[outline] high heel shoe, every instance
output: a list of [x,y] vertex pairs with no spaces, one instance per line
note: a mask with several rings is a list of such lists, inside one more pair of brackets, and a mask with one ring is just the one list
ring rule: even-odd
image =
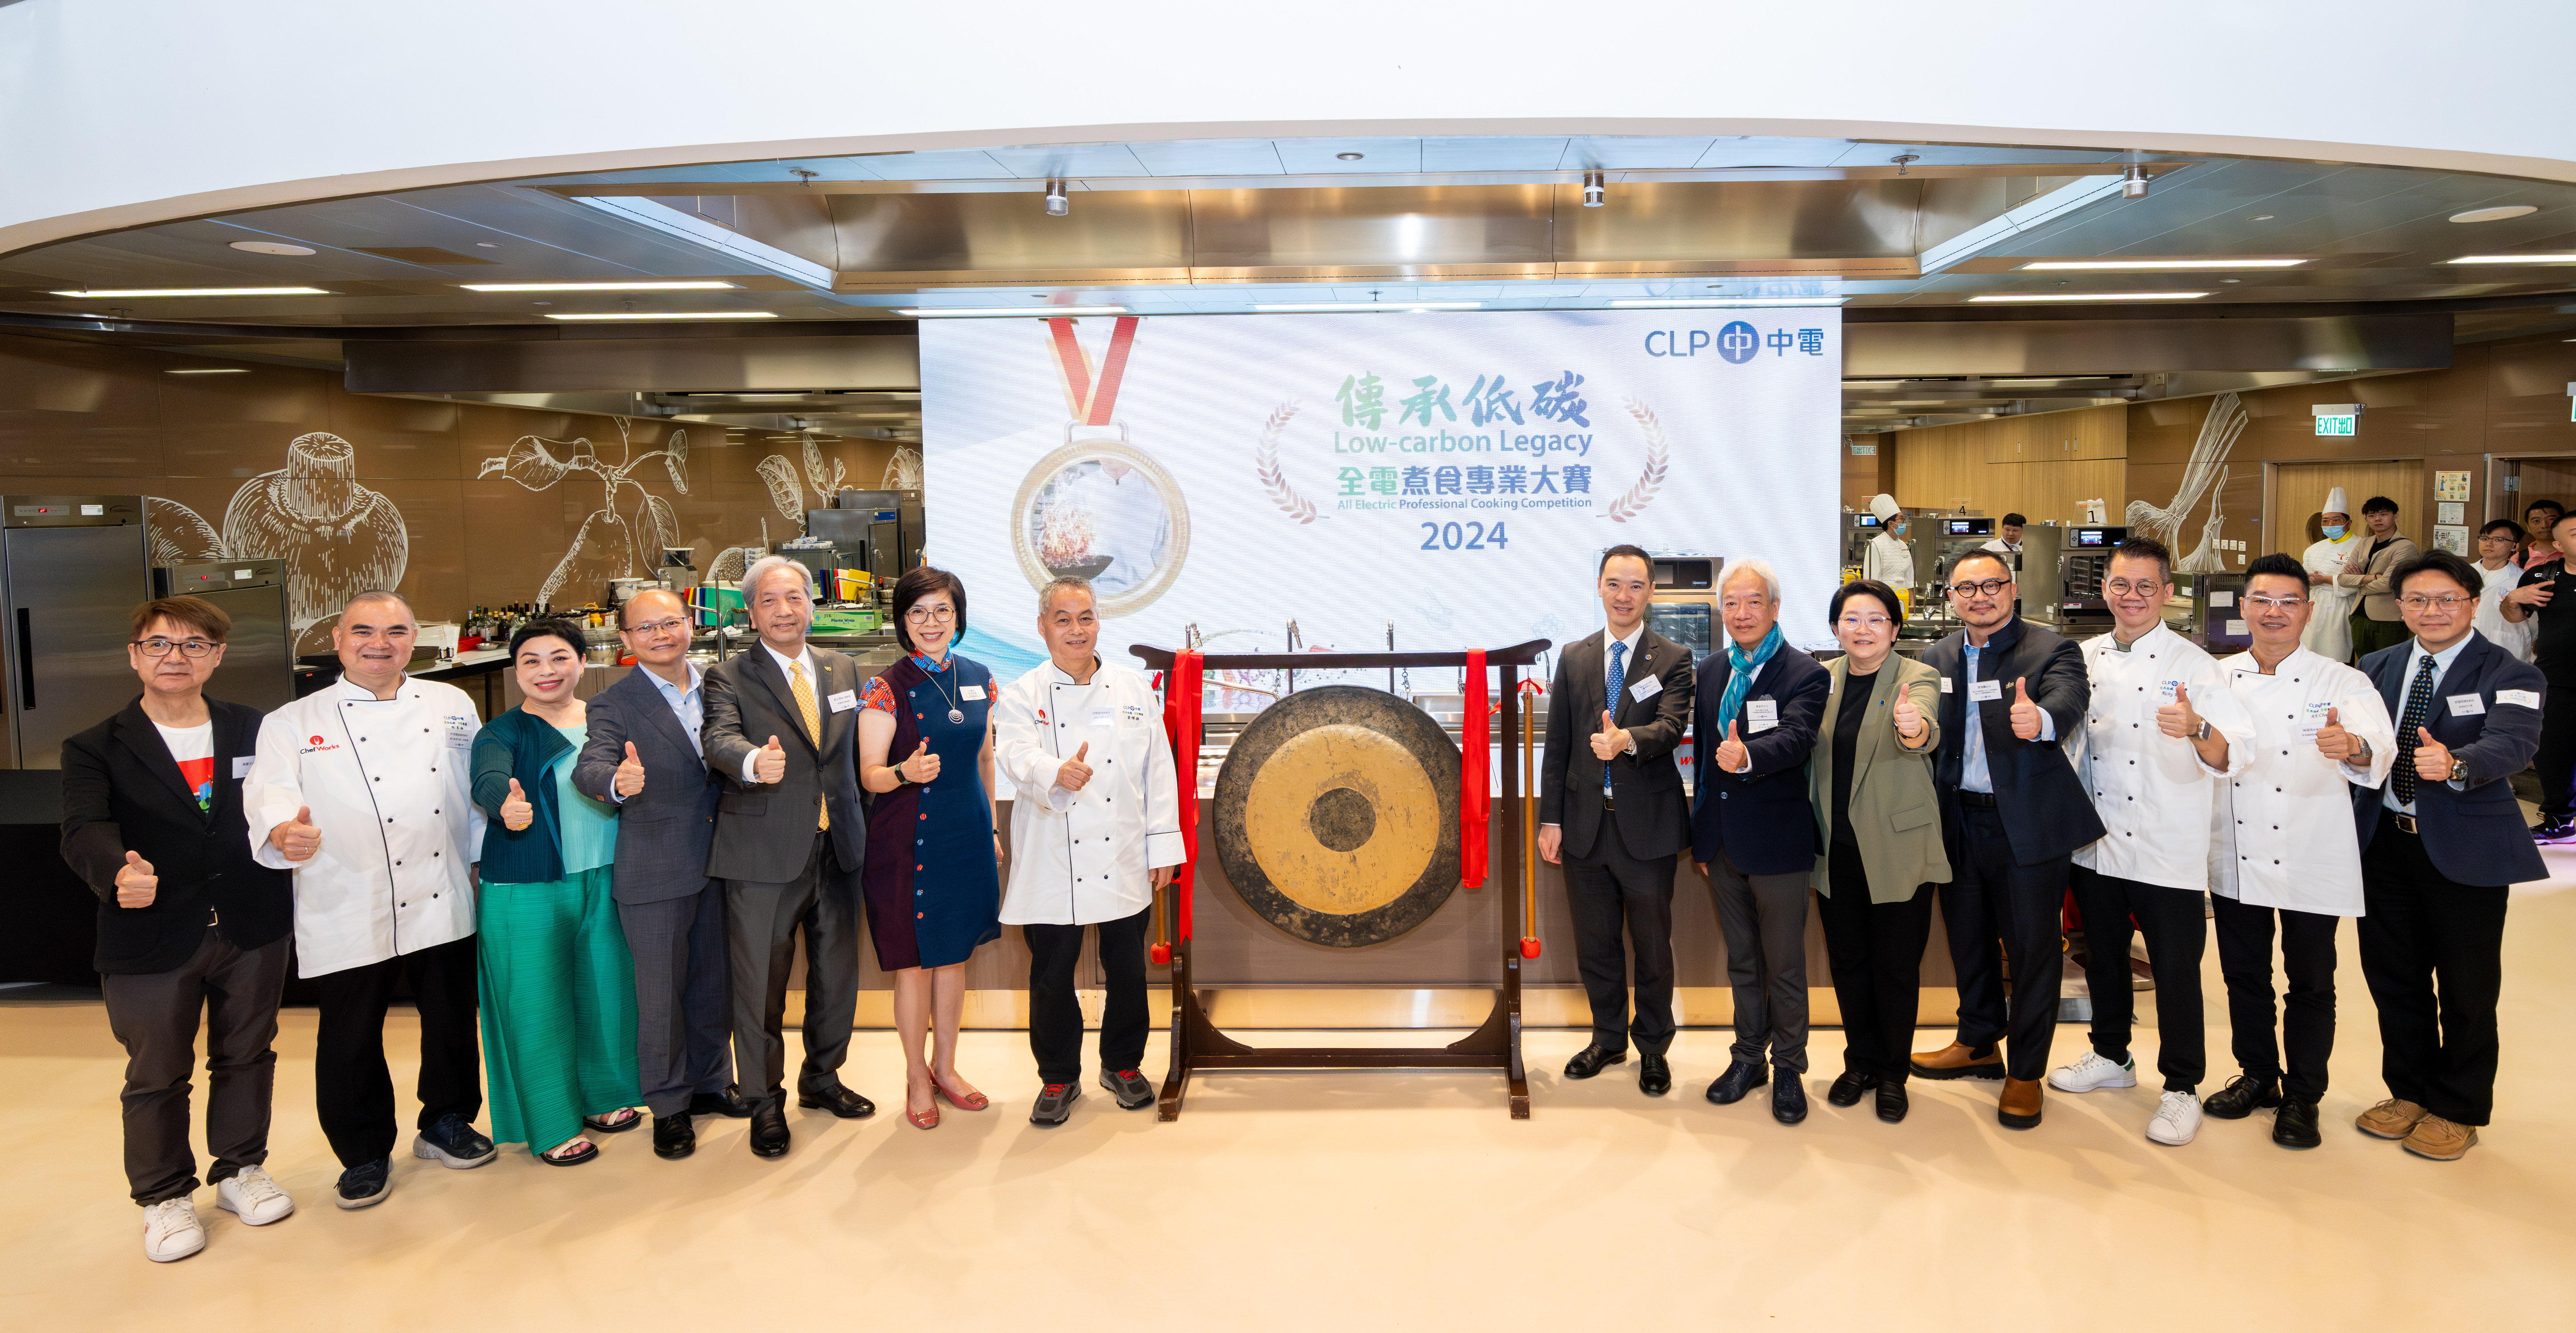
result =
[[980,1111],[989,1107],[991,1099],[979,1092],[969,1092],[961,1096],[940,1083],[934,1075],[933,1081],[935,1098],[945,1099],[958,1109],[969,1111]]

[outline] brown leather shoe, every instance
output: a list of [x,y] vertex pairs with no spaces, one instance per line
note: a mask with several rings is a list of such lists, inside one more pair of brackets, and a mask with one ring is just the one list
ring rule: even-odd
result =
[[2457,1124],[2436,1115],[2425,1114],[2402,1141],[2401,1146],[2414,1155],[2436,1161],[2457,1161],[2477,1142],[2476,1128]]
[[2401,1140],[2407,1138],[2419,1122],[2430,1114],[2426,1108],[2408,1101],[2392,1097],[2373,1106],[2356,1118],[2355,1125],[2362,1132],[2384,1140]]
[[1984,1056],[1977,1055],[1975,1049],[1955,1041],[1940,1050],[1926,1053],[1914,1053],[1909,1062],[1914,1076],[1938,1080],[1963,1078],[2000,1079],[2005,1077],[2004,1061],[1999,1047],[1988,1047]]
[[2040,1122],[2043,1108],[2043,1084],[2041,1080],[2023,1080],[2006,1077],[1998,1105],[1998,1121],[2006,1127],[2017,1129],[2035,1128]]

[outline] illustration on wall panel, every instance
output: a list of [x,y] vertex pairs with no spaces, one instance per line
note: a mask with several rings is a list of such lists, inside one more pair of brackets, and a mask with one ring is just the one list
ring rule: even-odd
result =
[[629,434],[629,418],[614,418],[620,433],[621,461],[612,465],[602,459],[586,436],[565,442],[531,435],[516,438],[505,456],[483,460],[477,477],[498,473],[532,491],[547,491],[577,471],[597,477],[603,486],[601,506],[586,516],[566,553],[553,567],[534,599],[549,605],[567,588],[578,601],[583,590],[604,589],[611,579],[646,575],[663,548],[681,545],[678,520],[669,502],[645,489],[631,474],[650,460],[660,459],[677,493],[688,494],[686,433],[674,430],[664,448],[636,455]]
[[287,565],[291,628],[298,653],[328,649],[327,627],[350,596],[363,590],[397,588],[407,566],[408,538],[403,518],[391,501],[357,482],[354,447],[340,436],[314,431],[289,441],[285,468],[255,476],[238,488],[226,507],[220,532],[186,504],[160,497],[146,497],[148,541],[156,565],[218,559],[280,559]]
[[[848,479],[845,462],[834,458],[827,471],[819,443],[812,435],[801,436],[804,473],[801,482],[795,464],[782,454],[767,454],[755,467],[767,487],[774,508],[802,534],[804,528],[804,489],[809,485],[819,501],[814,507],[829,507]],[[705,574],[708,580],[738,582],[750,560],[750,553],[743,547],[728,547],[717,553]]]
[[890,490],[920,490],[923,485],[922,457],[918,449],[907,446],[899,446],[894,450],[887,463],[879,488]]
[[2200,546],[2174,564],[2176,573],[2220,572],[2226,567],[2216,545],[2223,517],[2220,506],[2226,477],[2225,460],[2251,419],[2235,392],[2226,392],[2213,397],[2173,502],[2161,507],[2140,499],[2128,502],[2124,516],[2131,535],[2154,538],[2170,549],[2178,545],[2182,525],[2206,493],[2211,499],[2211,513],[2203,529]]

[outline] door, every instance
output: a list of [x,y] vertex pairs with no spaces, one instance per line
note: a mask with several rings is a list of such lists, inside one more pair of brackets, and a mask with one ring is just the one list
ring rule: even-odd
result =
[[149,597],[148,563],[142,524],[92,527],[12,528],[5,530],[5,566],[9,608],[5,626],[11,768],[59,770],[62,741],[112,716],[141,691],[127,654],[133,608]]
[[2372,496],[2387,496],[2400,506],[2398,530],[2429,550],[2433,514],[2420,511],[2425,492],[2421,459],[2342,461],[2276,464],[2264,531],[2268,547],[2297,557],[2321,537],[2312,521],[2333,488],[2343,486],[2352,509],[2349,518],[2357,530],[2363,527],[2359,508]]

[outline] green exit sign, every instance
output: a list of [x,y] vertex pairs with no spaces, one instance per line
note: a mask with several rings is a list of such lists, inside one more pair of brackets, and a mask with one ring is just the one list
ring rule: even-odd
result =
[[2356,435],[2357,415],[2319,415],[2314,418],[2316,436],[2351,436]]

